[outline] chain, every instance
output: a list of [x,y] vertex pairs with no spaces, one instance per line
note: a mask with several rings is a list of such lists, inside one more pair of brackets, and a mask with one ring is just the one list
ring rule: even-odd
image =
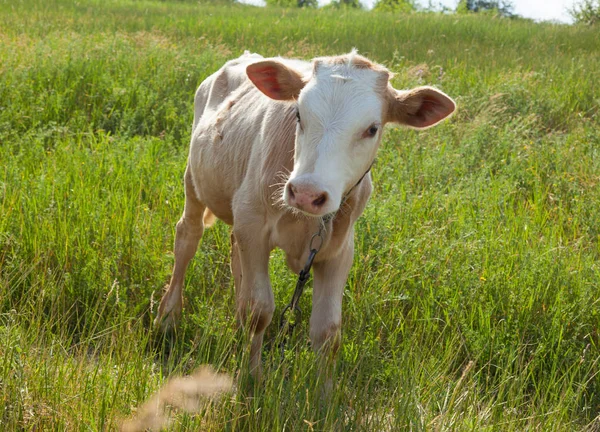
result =
[[[320,221],[318,231],[311,237],[309,245],[309,254],[305,265],[299,274],[295,289],[292,296],[291,300],[281,313],[279,323],[279,329],[283,334],[282,338],[279,345],[282,361],[285,356],[285,346],[290,335],[295,327],[302,320],[302,311],[299,306],[299,302],[307,282],[309,278],[314,259],[324,243],[323,232],[326,224],[335,218],[336,213],[331,213],[324,216]],[[343,203],[354,189],[359,185],[371,169],[373,162],[360,179],[344,196],[342,202]],[[294,314],[290,319],[285,316],[289,313]]]
[[[284,352],[288,337],[292,333],[294,328],[302,319],[302,311],[299,306],[299,302],[305,287],[306,283],[310,277],[310,274],[313,262],[324,241],[323,236],[324,224],[320,223],[318,231],[312,236],[309,245],[309,255],[305,265],[299,274],[295,289],[290,302],[283,310],[280,316],[279,328],[284,334],[279,346],[282,358],[284,358]],[[291,319],[285,317],[289,311],[294,315]]]

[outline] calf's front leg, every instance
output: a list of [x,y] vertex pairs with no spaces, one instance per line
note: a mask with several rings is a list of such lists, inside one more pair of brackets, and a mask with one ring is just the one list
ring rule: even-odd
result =
[[253,377],[258,380],[261,378],[262,370],[261,353],[264,333],[266,328],[270,323],[275,309],[275,303],[268,272],[269,252],[268,237],[262,234],[265,225],[244,224],[243,228],[235,227],[232,239],[232,270],[234,274],[236,294],[236,316],[239,324],[251,333],[250,360],[250,371]]
[[[315,262],[313,266],[314,276],[314,283],[312,305],[312,311],[310,321],[310,335],[313,348],[320,358],[320,369],[323,374],[332,364],[340,345],[341,340],[342,304],[343,292],[353,260],[354,247],[353,230],[351,230],[345,244],[339,254],[335,257],[326,261]],[[331,386],[331,378],[327,377],[327,386]]]

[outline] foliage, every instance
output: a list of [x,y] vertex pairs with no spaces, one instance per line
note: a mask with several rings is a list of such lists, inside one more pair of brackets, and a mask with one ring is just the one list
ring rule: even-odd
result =
[[422,5],[418,8],[421,12],[432,13],[451,13],[456,10],[439,0],[428,0],[427,5]]
[[274,6],[290,8],[290,7],[307,8],[318,8],[318,0],[265,0],[268,7],[269,6]]
[[576,23],[580,23],[590,25],[592,25],[600,23],[600,0],[581,0],[576,3],[569,9],[569,13],[573,18]]
[[415,11],[415,7],[414,3],[410,0],[379,0],[374,4],[373,10],[377,11],[394,12],[406,13]]
[[333,0],[326,5],[322,8],[326,10],[329,9],[364,9],[364,7],[360,1],[361,0]]
[[482,12],[496,14],[505,17],[510,17],[514,16],[513,11],[514,7],[509,0],[460,0],[457,5],[456,11],[459,13],[465,13],[474,12],[472,13]]
[[[597,29],[494,19],[477,13],[457,18],[436,14],[367,13],[359,10],[313,10],[121,0],[0,0],[0,355],[0,430],[113,430],[170,376],[187,373],[206,362],[238,379],[236,393],[213,403],[196,415],[176,415],[171,431],[359,430],[598,431],[600,377],[600,123],[597,85],[600,80],[600,58]],[[278,357],[276,324],[268,328],[264,353],[265,377],[250,397],[242,386],[247,370],[247,339],[235,326],[234,295],[229,267],[229,228],[220,222],[206,232],[186,279],[184,319],[175,333],[163,338],[150,329],[159,297],[172,269],[174,227],[184,207],[182,179],[187,156],[195,88],[226,61],[249,49],[267,56],[283,55],[305,58],[349,51],[354,47],[397,73],[392,83],[399,89],[432,84],[456,98],[459,109],[451,120],[426,132],[388,128],[373,168],[374,194],[357,224],[355,261],[344,293],[343,338],[335,383],[329,402],[320,398],[306,315],[297,328],[284,362]],[[281,253],[273,251],[271,274],[278,313],[287,300],[295,281]],[[300,305],[308,313],[312,299],[309,292]]]

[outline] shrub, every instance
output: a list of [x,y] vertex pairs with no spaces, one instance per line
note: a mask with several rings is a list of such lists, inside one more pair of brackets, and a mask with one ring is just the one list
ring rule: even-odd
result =
[[375,4],[373,10],[379,11],[392,12],[397,12],[406,13],[411,12],[415,10],[415,6],[411,0],[378,0]]
[[600,23],[600,0],[581,0],[581,1],[573,5],[573,7],[568,10],[569,14],[573,17],[576,23],[580,23],[585,24],[592,25]]

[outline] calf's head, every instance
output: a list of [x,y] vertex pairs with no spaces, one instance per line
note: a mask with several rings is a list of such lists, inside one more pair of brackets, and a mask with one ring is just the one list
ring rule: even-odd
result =
[[380,142],[384,123],[394,122],[418,129],[427,128],[436,124],[451,114],[455,109],[455,102],[444,93],[431,87],[420,87],[407,91],[396,90],[389,83],[390,72],[353,52],[345,56],[314,59],[312,75],[305,76],[293,68],[277,60],[266,60],[251,64],[246,69],[248,77],[261,92],[273,99],[296,104],[298,122],[295,143],[294,166],[283,191],[283,199],[286,204],[310,216],[322,216],[338,210],[344,197],[364,175],[371,165]]

